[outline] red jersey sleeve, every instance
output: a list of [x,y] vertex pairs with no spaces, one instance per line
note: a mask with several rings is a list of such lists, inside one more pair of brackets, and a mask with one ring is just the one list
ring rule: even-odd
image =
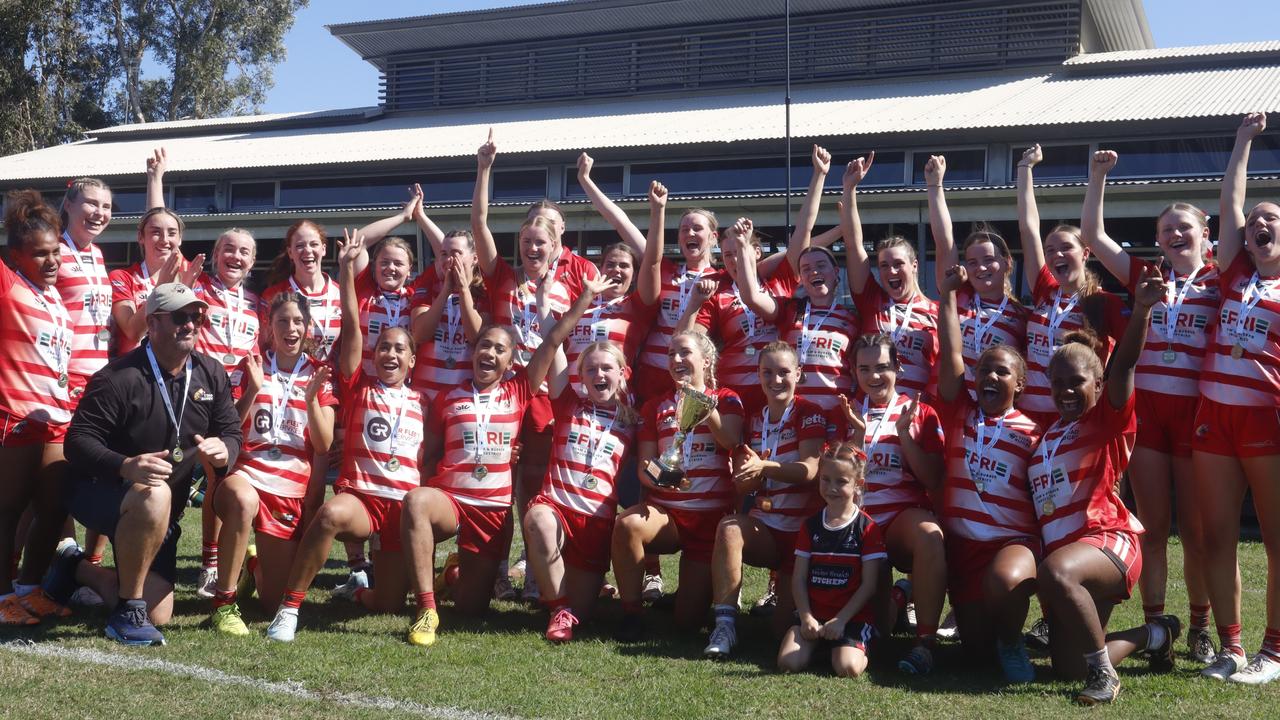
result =
[[1047,264],[1042,266],[1035,280],[1032,293],[1034,302],[1038,304],[1047,301],[1054,292],[1058,290],[1060,286],[1049,270]]
[[877,280],[873,277],[869,277],[860,293],[851,294],[859,318],[875,318],[880,312],[887,301],[887,297]]
[[[934,454],[941,454],[945,447],[945,435],[939,418],[935,410],[929,404],[919,403],[917,410],[917,415],[914,423],[917,431],[915,436],[916,440],[927,453]],[[962,393],[967,396],[967,392]]]
[[813,439],[826,440],[827,416],[820,406],[799,399],[796,404],[800,414],[797,420],[797,441],[803,441]]
[[7,296],[13,286],[17,281],[17,274],[6,264],[0,264],[0,292]]
[[134,296],[131,276],[127,268],[120,268],[110,272],[109,275],[112,291],[112,304],[124,301],[132,302]]
[[655,397],[647,401],[642,408],[641,413],[641,424],[637,432],[637,441],[658,442],[657,421],[657,410],[659,405],[663,398]]
[[764,291],[778,297],[791,296],[799,286],[799,278],[791,264],[785,258],[764,285]]
[[358,297],[364,297],[374,294],[378,289],[372,277],[373,270],[372,263],[358,274],[355,280],[355,288]]
[[412,292],[410,308],[429,307],[438,291],[436,268],[434,264],[423,271],[415,280],[411,287]]
[[881,557],[886,556],[887,552],[881,528],[868,516],[868,521],[863,535],[862,552],[862,556],[863,560],[876,559],[878,555]]
[[721,388],[716,391],[718,400],[716,409],[722,417],[727,415],[742,417],[745,411],[741,399],[733,390],[726,388]]

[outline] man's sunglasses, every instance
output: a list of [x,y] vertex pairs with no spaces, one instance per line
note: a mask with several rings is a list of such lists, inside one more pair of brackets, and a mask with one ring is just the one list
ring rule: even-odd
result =
[[159,312],[154,314],[159,315],[168,315],[175,326],[182,326],[191,321],[197,327],[203,326],[206,314],[204,310],[186,311],[188,310],[180,310],[169,312]]

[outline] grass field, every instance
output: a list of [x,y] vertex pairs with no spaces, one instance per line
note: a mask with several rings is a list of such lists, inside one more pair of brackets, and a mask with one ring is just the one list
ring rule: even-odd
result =
[[[833,678],[822,667],[809,674],[782,677],[772,669],[776,647],[763,620],[744,617],[739,624],[740,649],[732,662],[710,663],[699,656],[706,639],[662,632],[667,616],[660,610],[651,614],[652,640],[634,646],[618,645],[608,635],[619,608],[609,601],[592,627],[579,627],[573,644],[553,647],[541,638],[546,615],[515,603],[498,603],[484,620],[465,620],[443,606],[441,642],[426,652],[403,642],[409,616],[369,616],[348,603],[326,601],[328,589],[345,579],[345,568],[335,562],[321,574],[302,609],[299,638],[290,645],[271,644],[261,634],[270,620],[245,603],[245,619],[259,636],[238,639],[219,636],[202,627],[209,605],[193,596],[199,533],[197,512],[187,513],[176,619],[165,631],[169,644],[164,648],[127,649],[102,637],[102,613],[81,615],[32,630],[0,632],[0,718],[282,718],[308,715],[347,718],[480,717],[707,718],[984,717],[1073,717],[1085,712],[1105,717],[1275,717],[1280,710],[1280,683],[1254,688],[1202,681],[1192,664],[1182,659],[1174,675],[1148,675],[1142,660],[1120,670],[1124,688],[1118,705],[1089,711],[1070,704],[1076,684],[1050,681],[1046,658],[1035,658],[1041,681],[1012,689],[1002,686],[997,669],[964,668],[957,644],[943,644],[933,676],[910,680],[894,670],[893,661],[909,647],[906,637],[881,641],[867,677],[852,681]],[[1266,561],[1260,542],[1241,545],[1246,649],[1256,651],[1263,628]],[[1171,546],[1170,611],[1186,616],[1180,569],[1181,549]],[[1141,621],[1137,598],[1116,610],[1112,627],[1128,627]],[[743,599],[754,599],[764,590],[765,574],[751,571]],[[676,575],[672,557],[666,560],[669,591]]]

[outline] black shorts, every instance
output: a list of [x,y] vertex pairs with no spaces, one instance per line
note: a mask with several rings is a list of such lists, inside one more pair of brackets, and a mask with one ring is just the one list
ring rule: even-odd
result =
[[[127,491],[126,484],[118,481],[99,481],[77,477],[74,473],[68,476],[67,500],[69,514],[82,525],[111,539],[113,543],[121,505]],[[176,584],[178,543],[182,532],[179,524],[189,489],[186,484],[170,487],[174,495],[174,503],[165,537],[150,568],[150,572],[155,573],[172,585]]]
[[[853,647],[861,650],[864,654],[868,654],[871,646],[878,634],[873,625],[855,620],[850,620],[845,626],[843,635],[838,640],[828,640],[822,639],[817,641],[819,650],[832,649],[843,647]],[[798,613],[793,615],[794,625],[798,630],[800,622]]]

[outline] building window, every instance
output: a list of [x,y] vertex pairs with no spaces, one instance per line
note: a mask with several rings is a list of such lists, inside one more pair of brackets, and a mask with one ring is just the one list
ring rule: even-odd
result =
[[[1060,145],[1058,146],[1042,146],[1043,159],[1034,169],[1034,176],[1037,180],[1046,179],[1071,179],[1088,178],[1088,165],[1091,153],[1088,145]],[[1016,178],[1018,165],[1027,147],[1015,147],[1011,154],[1011,177]]]
[[[1117,151],[1120,160],[1110,175],[1114,177],[1144,177],[1211,176],[1220,175],[1225,171],[1234,141],[1231,137],[1144,140],[1100,143],[1099,148]],[[1273,172],[1280,168],[1280,140],[1273,136],[1257,137],[1253,143],[1249,166],[1251,172]]]
[[[632,164],[627,195],[640,196],[647,194],[650,181],[656,179],[665,184],[673,195],[691,195],[771,191],[782,191],[786,185],[786,170],[784,162],[777,158],[753,158],[749,159],[733,159]],[[870,175],[864,182],[864,186],[900,186],[903,182],[903,152],[887,152],[878,155]],[[792,158],[791,184],[793,191],[804,192],[812,173],[810,157]],[[842,173],[834,170],[827,177],[825,189],[840,188]],[[849,152],[836,152],[837,157],[849,156]]]
[[[914,185],[925,185],[924,167],[931,155],[945,155],[947,168],[944,178],[944,185],[982,185],[986,183],[986,149],[967,149],[965,150],[941,150],[917,151],[913,153],[912,181]],[[875,164],[879,164],[878,156]]]
[[[620,166],[595,166],[592,170],[592,179],[599,189],[606,195],[612,197],[618,197],[623,194],[624,184],[624,168]],[[567,166],[564,172],[565,180],[564,197],[578,199],[587,197],[585,191],[578,182],[577,166]]]
[[[497,171],[493,175],[492,190],[492,200],[497,201],[534,200],[545,198],[547,194],[547,171],[542,169]],[[473,183],[475,176],[470,176]]]
[[112,209],[114,215],[141,215],[147,211],[146,192],[144,188],[112,188]]
[[236,183],[231,186],[231,210],[243,210],[273,208],[275,204],[275,182],[263,182],[261,183]]
[[211,185],[197,185],[195,186],[175,186],[173,192],[173,209],[178,212],[203,213],[216,212],[215,187]]

